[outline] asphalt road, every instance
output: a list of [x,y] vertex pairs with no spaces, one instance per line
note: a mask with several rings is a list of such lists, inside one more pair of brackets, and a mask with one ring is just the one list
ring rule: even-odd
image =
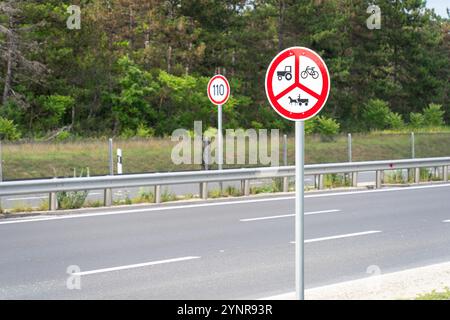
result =
[[[37,208],[44,202],[48,203],[49,194],[33,194],[29,195],[12,196],[1,199],[2,205],[0,206],[4,209],[10,210],[16,208],[22,208],[26,207]],[[166,186],[162,187],[162,192],[172,193],[179,196],[188,194],[197,195],[199,194],[199,184],[186,184],[184,185],[180,185]],[[142,188],[114,189],[113,200],[125,200],[127,197],[132,198],[138,197],[141,191],[149,192],[153,192],[154,188]],[[363,172],[358,175],[358,183],[375,183],[375,172]],[[91,190],[88,195],[86,201],[103,201],[103,190]],[[250,186],[261,186],[272,182],[269,180],[255,180],[250,182]],[[223,187],[232,186],[240,190],[241,186],[240,181],[223,182]],[[305,185],[310,186],[314,185],[314,177],[310,176],[305,176]],[[208,190],[219,190],[219,183],[208,183]]]
[[[87,214],[23,219],[6,219],[0,221],[0,299],[113,299],[117,298],[154,299],[223,299],[258,298],[294,291],[294,201],[292,196],[284,196],[183,204],[123,207],[105,210],[86,210]],[[374,272],[385,273],[450,260],[450,221],[450,184],[336,193],[310,194],[305,197],[306,283],[307,288],[369,276]],[[71,269],[75,274],[67,274],[68,267],[74,265],[79,269]],[[70,288],[76,287],[79,279],[81,289],[67,289],[68,279]]]

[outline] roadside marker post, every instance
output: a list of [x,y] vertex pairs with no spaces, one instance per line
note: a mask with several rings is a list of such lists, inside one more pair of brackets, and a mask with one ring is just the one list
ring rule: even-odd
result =
[[304,300],[304,140],[304,121],[314,117],[324,106],[328,97],[330,89],[330,77],[326,64],[318,54],[308,48],[300,47],[291,47],[277,54],[268,67],[265,80],[265,91],[271,106],[279,115],[289,120],[295,121],[295,163],[296,167],[295,180],[295,188],[296,192],[295,203],[295,285],[297,299]]
[[122,149],[118,148],[117,151],[117,174],[121,175],[122,174],[123,174],[122,157]]
[[223,163],[223,142],[222,119],[222,106],[228,101],[230,94],[230,86],[228,80],[223,75],[217,74],[210,79],[207,87],[207,91],[208,97],[213,104],[217,105],[218,111],[218,132],[217,141],[218,145],[216,158],[218,163],[218,169],[222,171]]

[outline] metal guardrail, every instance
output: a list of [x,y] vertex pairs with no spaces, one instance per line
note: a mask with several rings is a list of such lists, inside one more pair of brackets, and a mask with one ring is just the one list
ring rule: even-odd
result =
[[[5,196],[29,194],[50,193],[50,198],[55,202],[55,192],[64,191],[92,190],[149,186],[154,186],[157,194],[160,190],[160,186],[166,185],[189,184],[201,183],[202,197],[205,198],[206,183],[211,182],[238,181],[245,181],[243,194],[248,194],[248,180],[274,178],[287,178],[295,175],[295,166],[282,166],[280,167],[267,167],[202,171],[138,174],[73,178],[46,179],[0,182],[0,197]],[[382,174],[385,170],[408,169],[415,169],[415,182],[419,182],[419,168],[443,167],[443,180],[448,182],[448,166],[450,166],[450,157],[443,157],[439,158],[430,158],[374,161],[335,163],[305,165],[305,175],[312,175],[319,176],[319,189],[323,188],[323,175],[335,173],[352,173],[353,182],[355,186],[358,172],[376,171],[376,188],[381,187]],[[161,200],[155,194],[156,202]],[[51,209],[55,209],[55,204],[50,205]],[[112,203],[106,199],[105,195],[105,203]]]

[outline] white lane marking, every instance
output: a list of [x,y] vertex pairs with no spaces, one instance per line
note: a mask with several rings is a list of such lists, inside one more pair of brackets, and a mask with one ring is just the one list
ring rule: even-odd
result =
[[[333,236],[325,237],[310,239],[305,240],[304,243],[309,243],[322,241],[338,239],[352,237],[365,235],[377,233],[381,233],[383,231],[373,230],[371,231],[367,231],[355,233],[345,234]],[[290,243],[295,245],[295,241],[291,241]]]
[[54,220],[59,220],[80,218],[89,217],[104,216],[124,214],[131,213],[137,213],[157,211],[163,211],[181,209],[195,208],[202,207],[219,206],[233,204],[240,204],[260,202],[264,202],[280,200],[289,200],[294,198],[290,196],[288,197],[271,198],[263,199],[257,199],[237,201],[227,202],[221,202],[209,203],[186,205],[171,206],[154,208],[148,208],[136,209],[122,210],[107,212],[85,213],[74,214],[58,216],[48,218],[24,219],[20,219],[9,221],[4,221],[0,222],[0,225],[5,224],[10,224],[32,222],[36,222]]
[[27,200],[44,199],[49,197],[47,196],[33,196],[35,197],[31,197],[15,198],[10,198],[4,199],[7,201],[18,201]]
[[[294,214],[285,214],[287,215],[268,216],[264,217],[250,218],[244,219],[240,219],[241,222],[246,222],[264,220],[275,219],[289,217],[293,217],[296,215]],[[341,210],[337,209],[330,209],[332,210],[315,211],[309,212],[305,212],[305,215],[312,215],[324,213],[330,213],[341,212]]]
[[444,220],[441,222],[446,223],[450,223],[450,220]]
[[[58,220],[102,216],[122,214],[145,212],[170,210],[217,206],[242,204],[264,202],[277,201],[292,200],[296,198],[293,196],[288,196],[284,197],[279,197],[258,199],[231,201],[223,201],[211,203],[205,203],[199,204],[171,206],[154,208],[121,210],[109,212],[87,213],[83,213],[73,214],[49,218],[38,219],[28,220],[30,219],[21,220],[19,219],[11,221],[0,222],[0,224],[9,224],[27,222],[33,222],[53,220]],[[344,192],[332,193],[327,193],[311,195],[305,195],[305,198],[311,198],[349,195],[386,192],[407,191],[421,189],[437,188],[450,187],[450,184],[441,184],[437,185],[418,186],[406,187],[401,187],[385,189],[368,190]]]
[[177,258],[155,261],[149,262],[122,266],[107,268],[93,270],[74,273],[72,274],[76,276],[81,276],[101,273],[131,269],[162,264],[177,262],[190,260],[194,259],[198,259],[201,257],[197,256],[188,256],[186,257]]

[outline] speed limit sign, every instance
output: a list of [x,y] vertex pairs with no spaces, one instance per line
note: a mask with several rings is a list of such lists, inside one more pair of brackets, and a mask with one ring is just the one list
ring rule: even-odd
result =
[[228,80],[222,75],[214,75],[210,80],[208,84],[207,90],[208,96],[211,102],[216,105],[222,105],[226,103],[230,95],[230,86]]
[[[223,163],[223,147],[222,124],[222,105],[226,103],[229,98],[230,94],[230,86],[228,80],[222,75],[219,74],[214,76],[210,79],[207,87],[207,91],[208,97],[213,104],[217,105],[218,121],[218,133],[217,138],[218,142],[217,159],[218,169],[221,170]],[[221,187],[222,190],[222,184]]]

